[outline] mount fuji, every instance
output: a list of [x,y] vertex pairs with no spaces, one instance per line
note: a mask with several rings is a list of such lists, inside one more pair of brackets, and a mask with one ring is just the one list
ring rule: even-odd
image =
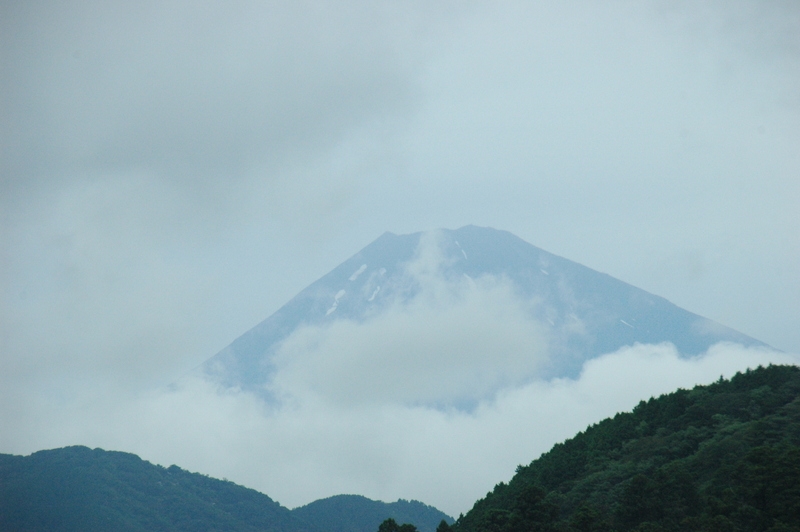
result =
[[[506,375],[496,376],[498,383],[537,377],[541,378],[576,377],[586,361],[634,344],[672,343],[682,357],[693,357],[719,342],[733,342],[747,346],[766,346],[762,342],[681,308],[660,297],[599,272],[536,247],[505,231],[468,225],[456,230],[440,230],[403,235],[386,233],[295,296],[291,301],[204,363],[200,371],[220,385],[252,391],[274,397],[272,382],[294,339],[308,330],[325,331],[347,324],[351,331],[383,320],[408,319],[428,300],[427,317],[451,310],[468,301],[478,301],[471,308],[479,309],[485,298],[470,298],[473,293],[503,294],[491,300],[511,301],[523,318],[519,321],[498,318],[508,326],[495,332],[499,343],[512,331],[530,329],[531,337],[542,341],[517,357],[538,357],[535,365],[513,365]],[[425,335],[410,326],[406,335],[421,337],[411,350],[425,350],[423,355],[408,352],[408,364],[418,364],[418,372],[425,372],[425,364],[449,349],[444,341],[425,347]],[[471,321],[451,322],[453,338],[485,327],[479,318]],[[377,354],[397,344],[397,337],[373,336],[368,340],[370,349]],[[468,337],[456,351],[493,350],[492,344],[471,346]],[[460,364],[459,353],[450,353],[444,364],[456,369]],[[495,354],[485,353],[483,372],[492,367]],[[324,342],[313,341],[314,347],[325,351]]]

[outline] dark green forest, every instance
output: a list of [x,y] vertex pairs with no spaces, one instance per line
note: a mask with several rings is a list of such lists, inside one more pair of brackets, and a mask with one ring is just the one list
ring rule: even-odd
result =
[[736,374],[733,378],[640,402],[633,410],[602,421],[553,448],[527,466],[519,466],[511,482],[499,484],[449,529],[453,532],[590,531],[800,531],[800,367],[772,366]]
[[174,465],[168,468],[154,465],[133,454],[77,446],[37,452],[28,457],[0,454],[0,532],[13,531],[71,532],[86,531],[158,531],[373,532],[387,517],[414,523],[420,532],[433,532],[442,520],[453,522],[451,518],[437,509],[417,501],[380,502],[354,495],[341,495],[317,501],[291,511],[261,493],[230,482],[186,471]]
[[290,511],[259,492],[232,483],[185,471],[176,466],[165,468],[151,464],[132,454],[94,449],[79,446],[38,452],[28,456],[0,455],[0,531],[50,531],[54,532],[89,531],[230,531],[313,532],[317,530],[292,515]]

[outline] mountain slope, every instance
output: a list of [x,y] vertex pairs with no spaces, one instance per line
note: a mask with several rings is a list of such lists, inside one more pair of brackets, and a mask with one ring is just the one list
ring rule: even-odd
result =
[[326,327],[338,320],[369,321],[394,306],[407,304],[426,289],[416,272],[433,258],[436,279],[445,284],[488,277],[510,281],[518,297],[531,307],[530,318],[544,326],[550,335],[551,365],[545,369],[547,376],[576,376],[585,360],[636,343],[672,342],[684,357],[701,353],[717,342],[730,341],[747,345],[764,345],[759,341],[680,308],[661,298],[606,275],[538,248],[505,231],[471,226],[458,229],[406,235],[385,234],[301,292],[271,316],[238,338],[204,364],[203,371],[222,384],[257,390],[271,378],[273,357],[283,341],[304,326]]
[[259,492],[225,481],[186,471],[174,465],[168,468],[153,465],[133,454],[76,446],[38,452],[25,456],[0,454],[0,531],[153,531],[194,531],[347,532],[372,532],[384,520],[390,517],[415,524],[421,532],[433,532],[442,520],[452,523],[452,518],[432,507],[417,501],[399,501],[390,504],[354,495],[343,495],[317,501],[291,511]]
[[618,414],[612,419],[606,419],[549,451],[518,471],[509,484],[500,483],[453,526],[455,532],[538,530],[647,530],[670,531],[713,530],[799,530],[800,518],[800,368],[792,366],[772,366],[735,375],[731,380],[683,390],[641,403],[630,413]]
[[41,451],[28,456],[0,455],[0,530],[52,531],[180,531],[193,532],[207,530],[294,532],[319,532],[316,528],[293,516],[290,511],[259,492],[228,482],[185,471],[175,466],[167,468],[153,465],[132,454],[79,447],[69,447],[60,449]]
[[313,502],[305,506],[292,510],[293,514],[305,521],[329,532],[374,532],[385,519],[392,518],[399,523],[413,523],[420,532],[434,532],[442,520],[452,524],[453,519],[435,508],[416,501],[399,500],[393,503],[374,501],[360,495],[339,495]]

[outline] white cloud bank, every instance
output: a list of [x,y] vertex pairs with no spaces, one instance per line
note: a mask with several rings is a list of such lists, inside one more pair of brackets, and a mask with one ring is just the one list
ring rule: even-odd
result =
[[284,343],[276,361],[278,373],[271,387],[279,394],[316,394],[336,404],[389,403],[446,403],[477,400],[488,396],[503,385],[518,384],[531,377],[547,353],[544,328],[525,318],[513,307],[505,307],[504,302],[515,302],[509,286],[488,279],[475,282],[491,284],[483,289],[469,286],[451,296],[459,301],[436,301],[433,306],[416,301],[407,307],[397,307],[364,324],[343,319],[326,328],[313,327],[300,330]]
[[[317,385],[313,390],[296,367],[279,378],[292,400],[272,408],[250,393],[235,391],[222,392],[203,380],[190,379],[173,388],[154,390],[137,396],[97,398],[78,405],[57,405],[53,398],[23,398],[27,415],[3,416],[2,446],[22,453],[71,444],[81,444],[134,452],[153,462],[181,467],[232,480],[264,492],[290,508],[337,493],[357,493],[383,500],[410,498],[422,500],[455,515],[466,510],[498,482],[509,480],[518,464],[526,464],[556,443],[604,418],[633,408],[641,399],[729,376],[738,371],[770,363],[799,363],[796,355],[719,343],[701,356],[684,360],[670,344],[632,346],[585,363],[579,379],[535,380],[500,390],[493,398],[484,398],[472,412],[411,405],[399,387],[388,386],[386,392],[355,393],[356,400],[334,400],[361,377],[346,374],[351,369],[326,366],[308,374]],[[394,378],[412,387],[417,374],[400,368]]]
[[[400,289],[389,297],[391,303],[364,321],[341,319],[322,327],[310,326],[296,330],[281,346],[274,360],[276,373],[267,388],[281,400],[314,397],[321,401],[341,405],[385,404],[422,405],[473,405],[492,396],[500,389],[525,384],[548,359],[549,330],[532,317],[533,302],[522,300],[510,279],[492,276],[448,278],[445,272],[449,261],[441,250],[438,231],[424,233],[414,258],[405,265]],[[407,301],[405,292],[410,286],[417,292]]]

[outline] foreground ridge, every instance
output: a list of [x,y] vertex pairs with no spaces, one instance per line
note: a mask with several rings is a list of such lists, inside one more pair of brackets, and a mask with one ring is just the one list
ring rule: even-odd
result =
[[800,368],[793,366],[771,366],[736,374],[733,378],[640,402],[633,411],[601,421],[571,439],[557,445],[527,466],[520,466],[509,484],[500,483],[452,526],[457,532],[537,530],[576,531],[799,530],[800,516]]

